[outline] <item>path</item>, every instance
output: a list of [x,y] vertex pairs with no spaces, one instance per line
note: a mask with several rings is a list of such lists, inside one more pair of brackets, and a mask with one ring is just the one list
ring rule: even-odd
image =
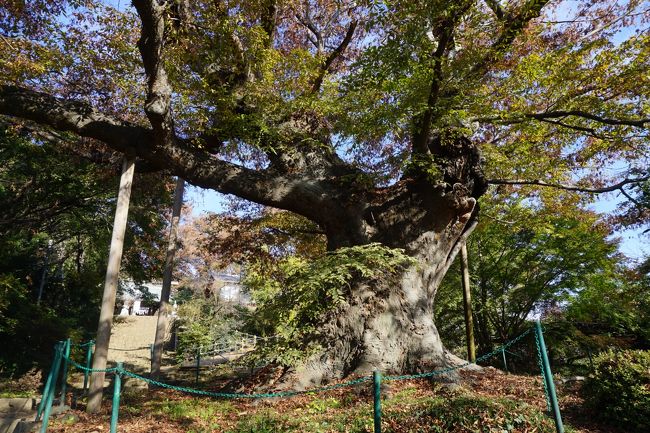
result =
[[157,316],[128,316],[117,318],[112,331],[108,356],[108,363],[119,362],[123,362],[128,366],[132,366],[141,371],[149,371],[150,367],[150,345],[154,343],[156,328]]

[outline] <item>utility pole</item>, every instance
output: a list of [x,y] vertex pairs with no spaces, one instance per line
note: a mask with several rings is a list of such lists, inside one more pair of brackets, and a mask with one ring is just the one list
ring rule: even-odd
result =
[[[92,368],[101,370],[106,368],[116,297],[119,273],[121,262],[132,185],[135,165],[135,158],[125,156],[123,163],[111,242],[98,327],[95,343],[95,353]],[[87,407],[87,413],[97,413],[101,406],[105,376],[105,372],[97,372],[92,374]]]
[[171,312],[171,307],[169,303],[174,262],[174,257],[177,249],[178,229],[183,201],[184,186],[185,182],[179,177],[176,182],[168,242],[166,254],[166,259],[159,305],[156,332],[151,363],[151,377],[155,380],[159,378],[164,344],[166,337],[167,329]]
[[468,359],[471,363],[476,361],[476,354],[474,336],[473,319],[471,303],[470,280],[468,261],[468,253],[466,243],[462,245],[460,253],[461,263],[461,270],[463,294],[464,310],[465,315],[466,337]]

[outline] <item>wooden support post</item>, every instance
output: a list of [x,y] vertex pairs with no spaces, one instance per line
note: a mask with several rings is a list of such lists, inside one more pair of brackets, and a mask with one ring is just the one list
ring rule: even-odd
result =
[[465,318],[467,354],[469,361],[473,363],[476,361],[476,353],[474,337],[473,320],[473,316],[471,302],[470,279],[467,248],[466,244],[463,244],[460,251],[462,280],[463,297]]
[[[111,333],[120,267],[131,192],[135,163],[135,158],[125,157],[123,164],[110,248],[98,327],[96,338],[95,353],[93,361],[93,369],[101,370],[106,369],[107,357]],[[104,384],[105,372],[92,372],[87,409],[87,413],[97,413],[101,406]]]
[[160,302],[158,310],[156,331],[155,338],[151,360],[151,377],[155,380],[159,379],[162,360],[163,348],[169,323],[169,318],[171,311],[171,307],[169,303],[174,261],[174,256],[177,249],[178,227],[183,203],[184,183],[183,179],[177,177],[169,232],[165,266],[162,283]]

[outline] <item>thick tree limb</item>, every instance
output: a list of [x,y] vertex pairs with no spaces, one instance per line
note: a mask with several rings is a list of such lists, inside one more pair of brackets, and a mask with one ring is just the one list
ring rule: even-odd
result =
[[0,113],[32,121],[62,131],[69,131],[84,137],[96,139],[121,152],[135,155],[149,162],[151,168],[170,171],[195,185],[214,189],[223,193],[232,194],[263,204],[294,211],[313,219],[318,220],[314,215],[322,204],[323,185],[320,181],[307,177],[292,176],[270,171],[257,171],[224,161],[206,152],[194,148],[186,141],[176,140],[172,148],[156,146],[155,132],[151,129],[107,116],[82,103],[63,101],[48,94],[3,84],[0,88]]
[[428,152],[428,145],[431,134],[432,124],[434,113],[434,109],[440,95],[440,89],[443,78],[442,66],[444,57],[453,41],[453,32],[458,21],[470,7],[470,1],[459,5],[452,16],[442,22],[435,30],[437,41],[437,45],[435,50],[432,54],[433,65],[432,63],[433,76],[427,100],[427,106],[423,113],[416,118],[412,146],[415,153],[423,154]]
[[497,179],[488,179],[488,183],[494,185],[533,185],[553,188],[572,191],[598,194],[603,193],[611,192],[622,189],[625,185],[646,182],[650,180],[650,176],[644,176],[646,177],[634,178],[628,178],[615,184],[604,187],[597,188],[593,187],[583,187],[575,185],[555,183],[551,183],[540,180],[519,180]]
[[267,47],[272,47],[275,36],[277,15],[278,14],[277,1],[275,0],[269,0],[264,9],[260,20],[262,27],[266,33],[268,37]]
[[163,63],[163,55],[165,31],[165,12],[166,2],[159,2],[155,0],[133,0],[133,4],[136,9],[141,21],[141,34],[138,44],[147,78],[147,97],[144,108],[148,118],[154,130],[157,145],[167,147],[172,146],[176,139],[171,107],[171,100],[172,88],[168,80]]
[[[526,0],[523,6],[516,10],[502,10],[498,13],[495,9],[495,13],[504,26],[502,33],[491,46],[488,50],[488,54],[480,61],[471,68],[470,75],[482,75],[487,71],[489,66],[500,58],[504,53],[506,48],[511,45],[514,40],[528,24],[531,20],[540,16],[542,9],[550,0]],[[499,5],[497,0],[488,1],[488,5],[492,7],[492,4]],[[503,17],[498,17],[500,13]]]

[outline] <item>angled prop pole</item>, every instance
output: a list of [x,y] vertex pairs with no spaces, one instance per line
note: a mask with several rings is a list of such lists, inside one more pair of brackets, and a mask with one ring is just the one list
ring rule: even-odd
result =
[[[125,231],[126,227],[135,163],[135,158],[125,156],[123,164],[109,255],[98,327],[95,343],[95,354],[93,360],[93,369],[102,370],[106,368],[108,349],[109,345],[115,305],[119,273],[123,249]],[[105,374],[104,372],[92,372],[87,409],[87,413],[97,413],[101,406]]]
[[169,317],[171,308],[169,302],[173,272],[174,258],[177,248],[178,229],[183,201],[184,186],[185,184],[184,180],[179,177],[176,182],[168,242],[159,307],[158,312],[155,339],[153,346],[151,361],[151,375],[153,379],[158,379],[160,375],[160,369],[162,360],[163,348],[167,335],[167,329],[169,325]]
[[469,270],[467,246],[465,242],[461,247],[460,254],[461,274],[463,294],[464,312],[465,316],[466,336],[467,354],[469,362],[476,362],[476,354],[474,337],[473,316],[471,302],[470,277]]

